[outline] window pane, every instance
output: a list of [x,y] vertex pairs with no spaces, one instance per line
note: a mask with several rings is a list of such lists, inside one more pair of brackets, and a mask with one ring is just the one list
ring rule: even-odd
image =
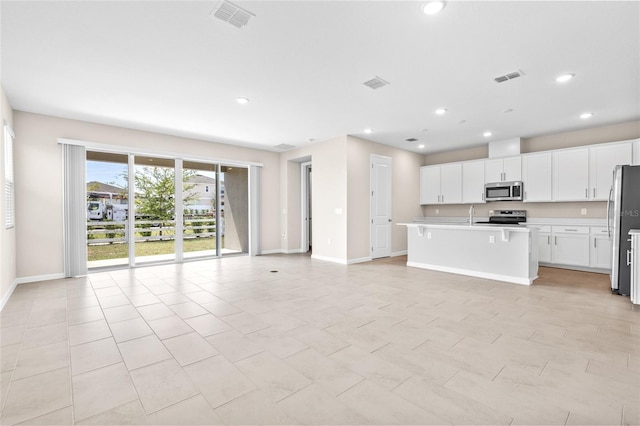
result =
[[151,157],[135,156],[135,204],[136,208],[135,221],[135,263],[175,260],[175,177],[174,160]]
[[87,152],[87,161],[86,165],[87,173],[86,183],[87,197],[87,244],[88,268],[104,267],[129,264],[127,230],[129,205],[127,180],[128,160],[127,155],[121,155],[93,152]]
[[203,256],[217,256],[216,243],[216,207],[217,203],[216,188],[217,165],[185,161],[183,179],[183,210],[184,217],[183,248],[184,258],[191,258]]

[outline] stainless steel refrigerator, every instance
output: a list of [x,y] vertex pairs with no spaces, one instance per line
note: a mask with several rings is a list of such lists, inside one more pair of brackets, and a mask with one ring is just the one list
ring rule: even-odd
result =
[[629,233],[629,229],[640,229],[640,166],[628,166],[616,166],[613,173],[613,181],[607,209],[608,227],[612,241],[612,261],[611,284],[612,291],[624,295],[629,295],[631,276],[630,263],[631,243]]

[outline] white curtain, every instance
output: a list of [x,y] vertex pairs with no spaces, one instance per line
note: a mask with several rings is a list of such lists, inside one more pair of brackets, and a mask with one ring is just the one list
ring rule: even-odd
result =
[[261,254],[261,246],[260,241],[261,229],[260,225],[261,221],[261,177],[262,167],[258,166],[250,166],[249,175],[249,212],[250,222],[249,227],[250,231],[249,238],[249,255],[254,256]]
[[62,144],[63,150],[64,176],[64,260],[64,268],[65,276],[70,277],[82,276],[87,274],[87,242],[86,231],[87,227],[86,187],[86,150],[84,146]]

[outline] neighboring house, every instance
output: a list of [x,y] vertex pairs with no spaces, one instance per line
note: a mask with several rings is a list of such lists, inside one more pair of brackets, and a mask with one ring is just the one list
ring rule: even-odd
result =
[[[216,179],[214,178],[198,174],[194,175],[196,176],[190,177],[185,184],[193,186],[184,192],[184,198],[189,200],[184,204],[184,208],[187,209],[212,211],[215,209],[216,197]],[[221,182],[221,199],[222,211],[224,208],[224,202],[225,196],[224,183]]]

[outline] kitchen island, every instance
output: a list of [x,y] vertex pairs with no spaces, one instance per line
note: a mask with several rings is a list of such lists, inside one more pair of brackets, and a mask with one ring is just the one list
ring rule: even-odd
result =
[[397,224],[407,227],[408,241],[407,266],[453,273],[526,285],[531,285],[538,275],[537,229],[520,226],[482,224],[413,222]]

